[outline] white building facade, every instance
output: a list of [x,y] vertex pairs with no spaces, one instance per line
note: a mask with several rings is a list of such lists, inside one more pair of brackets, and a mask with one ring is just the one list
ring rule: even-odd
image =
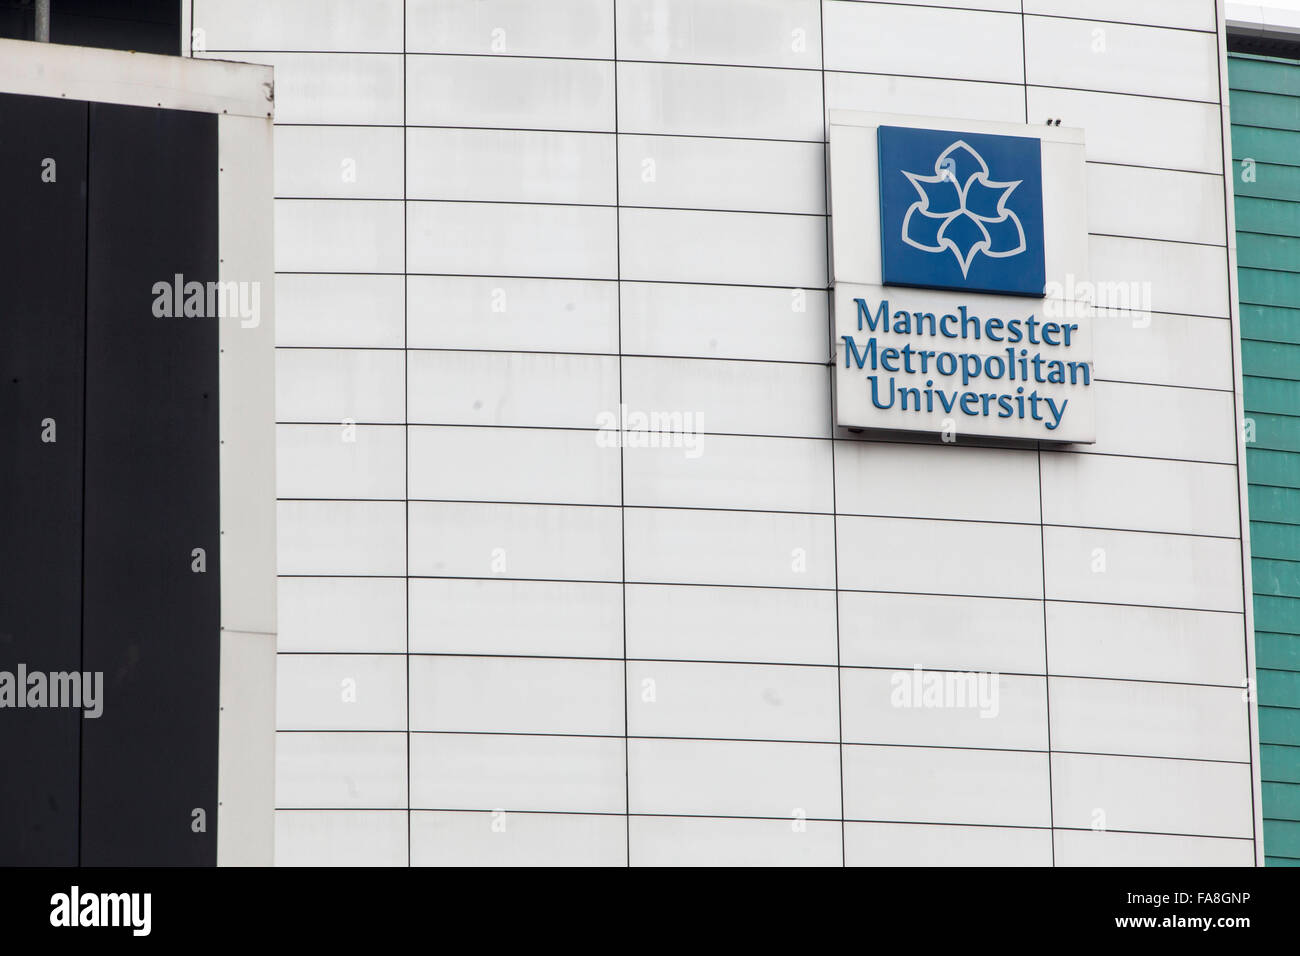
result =
[[[848,0],[193,0],[194,54],[275,66],[279,616],[276,861],[286,864],[1251,864],[1262,861],[1254,706],[1231,193],[1226,177],[1225,11],[1212,0],[951,0],[943,4]],[[933,117],[937,126],[1050,123],[1083,131],[1088,280],[1130,294],[1091,314],[1095,444],[848,430],[833,417],[829,111]]]

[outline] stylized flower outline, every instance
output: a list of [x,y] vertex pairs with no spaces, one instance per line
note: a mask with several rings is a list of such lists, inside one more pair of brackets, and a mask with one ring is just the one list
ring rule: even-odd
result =
[[994,259],[1016,256],[1027,249],[1024,229],[1017,215],[1005,205],[1011,194],[1023,181],[995,181],[990,179],[988,165],[980,154],[960,138],[946,148],[935,160],[933,176],[901,171],[921,196],[908,207],[902,222],[902,238],[905,243],[924,252],[941,253],[947,249],[954,255],[965,279],[975,255],[981,252]]

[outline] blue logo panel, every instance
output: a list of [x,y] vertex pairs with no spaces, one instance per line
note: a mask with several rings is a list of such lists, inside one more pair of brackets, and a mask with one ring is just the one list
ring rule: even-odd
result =
[[1037,138],[880,126],[878,132],[882,268],[884,284],[1034,296],[1043,296],[1045,287],[1041,147]]

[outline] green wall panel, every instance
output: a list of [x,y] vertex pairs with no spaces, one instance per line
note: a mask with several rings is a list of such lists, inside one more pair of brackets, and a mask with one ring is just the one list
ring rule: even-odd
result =
[[1291,742],[1300,738],[1300,708],[1267,706],[1262,703],[1258,706],[1261,744],[1280,744],[1291,746]]
[[1276,58],[1232,55],[1229,59],[1228,69],[1231,92],[1231,105],[1236,119],[1235,113],[1238,91],[1255,91],[1288,95],[1294,97],[1300,97],[1300,76],[1293,62]]
[[1252,484],[1249,488],[1249,506],[1251,517],[1260,521],[1279,523],[1287,523],[1294,522],[1300,514],[1300,489],[1289,487],[1270,487]]
[[[1273,597],[1256,591],[1253,597],[1256,630],[1274,633],[1300,634],[1300,618],[1297,617],[1295,603],[1293,599]],[[1296,743],[1300,747],[1300,740]]]
[[1241,171],[1241,157],[1235,157],[1237,164],[1236,195],[1242,197],[1300,202],[1300,167],[1269,163],[1261,163],[1256,160],[1251,181],[1243,179]]
[[1300,747],[1295,746],[1262,744],[1260,748],[1260,756],[1261,774],[1263,781],[1272,782],[1300,783]]
[[1269,854],[1300,860],[1300,822],[1281,820],[1271,820],[1266,818],[1264,822],[1264,832],[1265,844]]
[[1243,301],[1259,305],[1293,307],[1300,302],[1300,273],[1251,268],[1239,264],[1238,275],[1240,286],[1240,295]]
[[1300,525],[1286,524],[1273,522],[1251,521],[1251,545],[1253,555],[1257,558],[1269,558],[1286,561],[1294,561],[1294,556],[1300,552]]
[[1275,808],[1280,811],[1281,816],[1289,820],[1300,821],[1300,784],[1274,783],[1263,783],[1264,798],[1272,803]]
[[1259,449],[1289,452],[1300,452],[1300,417],[1285,416],[1257,413],[1249,416],[1254,422],[1255,431],[1253,444]]
[[[1300,346],[1273,342],[1259,342],[1247,340],[1242,342],[1243,366],[1243,374],[1252,377],[1265,377],[1294,380],[1300,372]],[[1299,408],[1291,414],[1300,413]],[[1295,279],[1300,280],[1300,275],[1295,275]]]
[[1300,104],[1294,96],[1270,92],[1256,92],[1243,91],[1234,93],[1231,104],[1233,122],[1237,124],[1288,130],[1300,130]]
[[1247,447],[1247,475],[1252,484],[1300,488],[1300,455],[1251,447]]
[[[1300,235],[1300,202],[1286,202],[1270,199],[1257,199],[1238,196],[1234,202],[1236,217],[1236,227],[1239,236],[1243,233],[1257,233],[1290,236]],[[1234,183],[1241,179],[1240,164],[1235,164]]]
[[1300,62],[1235,54],[1229,56],[1229,77],[1240,315],[1244,413],[1255,428],[1245,456],[1249,499],[1260,750],[1266,863],[1270,865],[1300,865]]
[[1300,696],[1300,673],[1291,670],[1271,669],[1258,670],[1257,678],[1259,692],[1267,696],[1271,699],[1295,699]]
[[1241,326],[1243,339],[1300,344],[1300,310],[1253,305],[1241,303]]
[[1285,271],[1300,263],[1300,238],[1289,236],[1278,236],[1254,233],[1239,233],[1237,237],[1238,247],[1238,263],[1240,267],[1278,270],[1280,275],[1294,279],[1296,274]]
[[1251,376],[1244,376],[1244,384],[1246,396],[1245,405],[1246,412],[1260,412],[1288,415],[1300,406],[1300,382],[1279,378],[1266,378]]
[[1255,637],[1256,642],[1257,668],[1284,669],[1294,672],[1300,669],[1300,635],[1271,633],[1257,630]]

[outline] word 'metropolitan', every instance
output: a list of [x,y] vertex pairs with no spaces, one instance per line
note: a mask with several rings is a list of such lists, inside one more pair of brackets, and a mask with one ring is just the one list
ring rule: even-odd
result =
[[[1032,314],[1025,319],[978,318],[961,305],[956,314],[898,311],[891,313],[888,300],[882,300],[873,313],[864,299],[856,298],[857,330],[898,336],[909,335],[1006,343],[987,354],[914,347],[911,343],[883,346],[873,334],[860,351],[854,335],[840,335],[845,347],[845,368],[869,369],[872,404],[879,409],[898,407],[901,411],[960,413],[971,416],[1041,420],[1049,432],[1058,429],[1070,401],[1026,389],[1036,384],[1091,386],[1091,371],[1088,363],[1045,356],[1041,348],[1068,349],[1077,339],[1079,324],[1038,320]],[[924,387],[896,385],[895,375],[927,376]],[[968,388],[972,382],[1008,382],[1006,391],[988,391]],[[960,388],[935,387],[935,378],[960,379]]]

